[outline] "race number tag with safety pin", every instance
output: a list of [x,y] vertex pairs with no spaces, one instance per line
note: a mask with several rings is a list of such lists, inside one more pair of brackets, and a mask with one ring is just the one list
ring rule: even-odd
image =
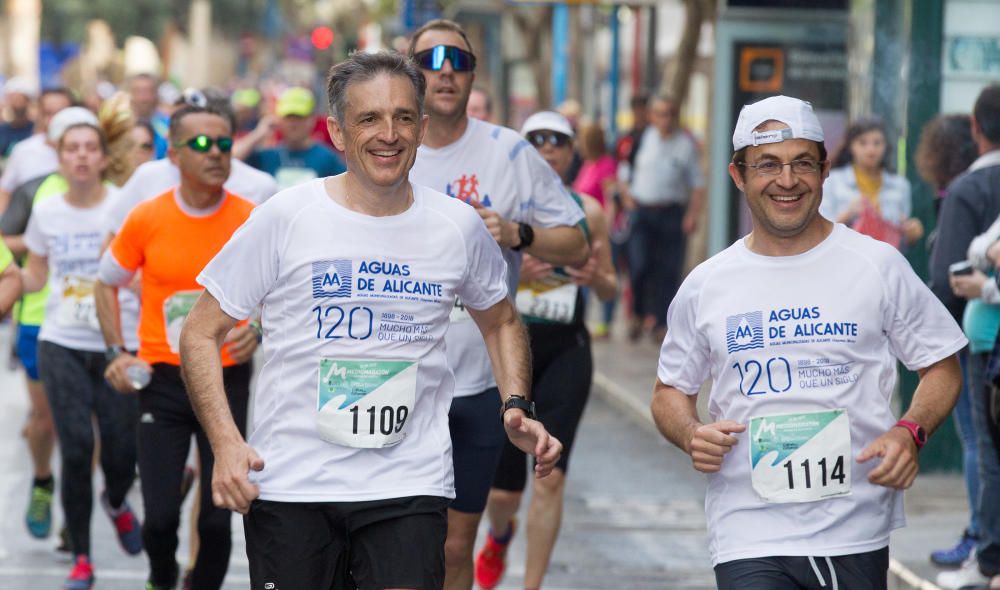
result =
[[321,438],[334,444],[357,448],[380,448],[397,444],[403,440],[414,407],[418,363],[411,361],[379,360],[344,360],[323,358],[319,362],[317,430]]
[[825,411],[755,417],[750,420],[750,458],[752,487],[761,500],[771,503],[811,502],[851,494],[851,445],[849,417],[845,408]]
[[516,300],[517,309],[521,315],[538,319],[567,324],[572,323],[576,310],[577,295],[579,288],[568,276],[553,274],[543,279],[519,284]]
[[56,315],[56,321],[60,326],[68,328],[83,328],[99,330],[94,294],[95,280],[72,275],[66,275],[63,280],[63,285]]
[[163,311],[166,339],[172,353],[179,354],[179,342],[183,324],[194,305],[203,290],[177,291],[163,302]]
[[456,298],[452,309],[449,316],[449,321],[453,323],[455,322],[472,321],[472,318],[465,306],[459,298]]

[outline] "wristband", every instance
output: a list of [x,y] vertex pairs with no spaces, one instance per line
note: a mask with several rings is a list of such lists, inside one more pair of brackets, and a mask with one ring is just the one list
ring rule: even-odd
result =
[[907,429],[910,433],[919,452],[919,450],[926,444],[928,436],[923,427],[914,422],[906,420],[900,420],[893,426]]

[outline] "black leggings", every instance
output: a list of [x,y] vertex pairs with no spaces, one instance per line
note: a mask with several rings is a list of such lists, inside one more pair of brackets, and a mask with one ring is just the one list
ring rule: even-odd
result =
[[[150,579],[156,585],[172,587],[177,583],[178,569],[175,557],[177,547],[181,502],[181,483],[192,434],[196,436],[200,465],[200,512],[197,526],[200,538],[199,550],[192,576],[193,590],[218,589],[222,584],[228,568],[231,546],[231,511],[213,506],[211,479],[214,461],[209,442],[193,411],[177,366],[165,364],[155,364],[152,382],[138,394],[140,412],[138,457],[145,513],[143,540],[150,563]],[[225,389],[233,417],[241,433],[245,435],[251,369],[249,363],[223,369]]]
[[[563,444],[563,452],[556,466],[565,473],[578,426],[590,393],[593,375],[593,365],[589,333],[582,324],[572,325],[529,323],[528,327],[532,356],[533,381],[532,396],[538,417],[548,431]],[[527,476],[526,455],[506,439],[492,487],[509,491],[521,491],[525,488]]]
[[61,478],[61,499],[74,555],[90,555],[90,529],[93,504],[92,471],[94,448],[93,417],[97,421],[100,438],[100,461],[110,505],[117,508],[121,505],[135,478],[137,401],[134,395],[119,394],[108,385],[104,377],[106,362],[103,352],[78,351],[42,340],[39,344],[39,370],[51,408],[62,457]]

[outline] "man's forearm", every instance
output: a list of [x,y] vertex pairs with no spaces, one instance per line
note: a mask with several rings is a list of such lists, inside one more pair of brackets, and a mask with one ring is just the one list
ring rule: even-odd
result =
[[699,218],[701,215],[704,208],[706,192],[704,188],[695,188],[697,189],[692,189],[686,210],[685,215],[690,217]]
[[122,346],[124,342],[121,327],[120,311],[118,299],[118,287],[112,286],[99,281],[95,287],[95,302],[98,319],[103,337],[107,346]]
[[533,225],[534,235],[534,240],[530,246],[523,250],[529,254],[557,266],[577,266],[585,263],[589,255],[589,250],[585,236],[581,228],[574,226],[561,226],[549,228],[541,228]]
[[905,412],[903,419],[915,422],[923,427],[929,435],[935,431],[951,412],[958,398],[962,381],[962,372],[957,356],[952,355],[920,371],[920,381],[914,393],[909,409]]
[[501,321],[483,334],[499,390],[503,399],[510,395],[522,395],[527,398],[531,399],[531,364],[530,347],[526,331],[511,303]]
[[194,411],[213,448],[220,444],[243,440],[232,415],[224,389],[222,365],[219,350],[223,339],[216,339],[188,324],[182,332],[180,347],[182,374]]
[[4,235],[3,238],[6,245],[16,257],[24,256],[27,252],[27,248],[22,235],[16,235],[10,236]]
[[0,274],[0,315],[5,314],[10,310],[14,303],[21,296],[21,274],[16,264],[12,263]]
[[661,434],[676,446],[687,453],[690,453],[689,444],[693,433],[701,424],[697,412],[697,396],[689,396],[675,388],[664,384],[658,380],[654,389],[651,407],[654,422]]

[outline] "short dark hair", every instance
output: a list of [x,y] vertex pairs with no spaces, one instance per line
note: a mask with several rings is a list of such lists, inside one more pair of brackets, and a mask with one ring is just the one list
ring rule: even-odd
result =
[[146,72],[142,72],[133,75],[129,77],[127,81],[130,86],[133,81],[139,80],[143,80],[151,82],[155,85],[158,85],[160,82],[159,78],[153,73]]
[[473,49],[470,41],[462,26],[452,20],[444,19],[433,19],[420,27],[412,34],[408,51],[408,56],[413,57],[418,40],[426,32],[432,30],[443,30],[453,32],[461,36],[466,45],[469,52],[473,54]]
[[648,94],[643,92],[640,92],[633,95],[629,102],[630,108],[634,110],[638,108],[647,108],[650,98]]
[[968,168],[977,157],[978,151],[971,133],[971,117],[966,114],[948,114],[935,117],[925,125],[921,132],[915,155],[915,163],[918,174],[936,190],[940,191],[947,187],[952,180]]
[[200,114],[208,114],[217,116],[225,120],[230,127],[231,133],[234,128],[232,122],[231,112],[227,112],[210,103],[204,107],[185,104],[176,109],[170,117],[169,128],[169,139],[171,143],[182,140],[179,136],[183,119],[189,115]]
[[328,79],[327,89],[329,108],[332,115],[343,127],[348,88],[351,84],[369,81],[381,74],[404,77],[413,85],[417,106],[418,115],[423,116],[423,103],[426,84],[424,77],[409,58],[398,53],[386,51],[371,53],[356,51],[345,60],[331,68]]
[[832,160],[832,167],[837,168],[852,163],[853,159],[850,148],[852,143],[860,136],[873,131],[879,131],[886,143],[886,149],[880,164],[883,169],[893,171],[892,160],[892,152],[885,126],[881,120],[875,117],[865,117],[857,120],[848,127],[843,141]]
[[60,95],[66,98],[69,102],[71,106],[79,106],[79,101],[75,92],[69,88],[60,86],[61,87],[50,87],[42,90],[39,96],[39,104],[47,95]]
[[994,83],[984,88],[977,98],[973,110],[973,117],[980,132],[990,143],[1000,144],[1000,83]]

